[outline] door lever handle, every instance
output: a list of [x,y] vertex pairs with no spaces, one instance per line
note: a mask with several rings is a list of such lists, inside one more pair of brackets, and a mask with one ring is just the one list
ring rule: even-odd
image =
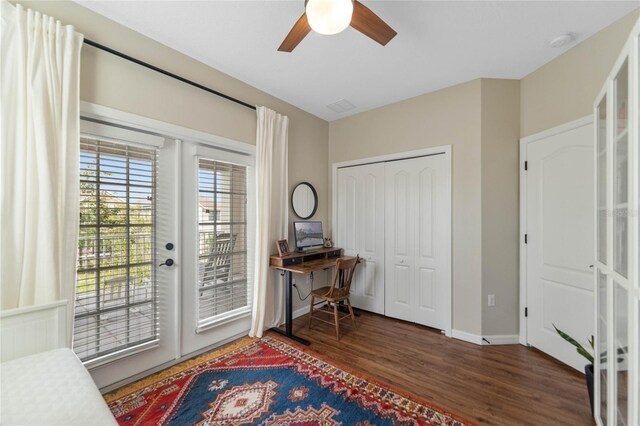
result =
[[167,258],[164,263],[163,263],[158,266],[169,266],[169,267],[173,265],[174,264],[174,260],[170,258]]

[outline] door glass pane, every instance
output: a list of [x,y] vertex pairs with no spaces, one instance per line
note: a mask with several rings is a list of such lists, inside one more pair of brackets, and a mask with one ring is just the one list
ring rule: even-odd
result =
[[628,261],[629,249],[628,228],[629,224],[628,215],[628,177],[629,173],[628,154],[628,67],[626,60],[615,79],[614,138],[614,213],[614,243],[613,252],[614,260],[613,264],[615,271],[626,277],[628,276]]
[[603,424],[607,424],[607,390],[608,374],[607,351],[607,277],[602,273],[598,271],[598,337],[596,349],[600,356],[600,376],[597,378],[600,382],[600,415]]
[[598,157],[597,166],[597,197],[598,211],[597,234],[598,260],[605,265],[607,264],[607,252],[606,248],[607,240],[607,195],[606,191],[607,179],[607,145],[606,141],[607,119],[607,100],[605,95],[601,101],[597,108],[597,153]]
[[80,359],[85,361],[100,357],[153,340],[158,338],[154,247],[155,235],[156,150],[85,138],[80,138],[80,228],[78,246],[73,349]]
[[198,171],[198,220],[199,236],[198,251],[199,255],[198,266],[198,325],[204,325],[219,316],[241,309],[248,310],[250,300],[247,269],[247,167],[206,159],[200,159]]
[[628,415],[628,391],[629,387],[628,362],[628,294],[626,289],[616,282],[615,289],[615,308],[614,312],[615,330],[615,347],[616,351],[615,358],[612,362],[615,366],[616,376],[616,383],[617,425],[627,425]]

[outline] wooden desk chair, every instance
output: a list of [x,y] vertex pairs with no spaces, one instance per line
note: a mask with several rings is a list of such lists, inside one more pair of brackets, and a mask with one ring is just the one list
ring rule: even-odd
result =
[[[349,295],[350,287],[356,267],[359,262],[359,257],[347,260],[338,259],[336,263],[336,268],[333,281],[330,287],[326,286],[312,291],[309,318],[309,330],[311,327],[314,312],[322,312],[328,314],[330,319],[333,315],[333,321],[331,321],[316,317],[316,319],[329,324],[335,324],[337,339],[340,340],[339,327],[339,322],[346,318],[351,317],[355,329],[356,327],[355,317],[349,299]],[[349,313],[339,317],[338,306],[338,302],[346,302]],[[314,304],[316,298],[327,302],[326,306],[314,310]]]
[[216,236],[215,241],[208,243],[211,245],[210,252],[206,261],[202,267],[203,280],[206,284],[205,285],[217,284],[219,279],[225,282],[231,281],[232,270],[231,263],[234,246],[237,238],[237,234],[232,235],[229,233],[221,233]]

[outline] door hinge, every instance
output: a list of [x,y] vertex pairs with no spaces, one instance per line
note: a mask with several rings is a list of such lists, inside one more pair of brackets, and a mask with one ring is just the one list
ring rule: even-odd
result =
[[524,234],[524,243],[527,244],[528,242],[528,234]]
[[524,161],[524,170],[527,171],[528,169],[528,161]]
[[528,317],[528,309],[529,308],[525,307],[525,311],[524,313],[525,315],[523,316]]

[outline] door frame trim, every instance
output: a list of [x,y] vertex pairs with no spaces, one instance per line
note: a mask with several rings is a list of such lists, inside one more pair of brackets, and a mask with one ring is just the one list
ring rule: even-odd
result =
[[527,234],[527,220],[526,216],[527,206],[526,202],[527,196],[526,173],[524,165],[527,160],[527,148],[528,144],[556,135],[588,125],[593,122],[593,115],[588,115],[583,117],[520,139],[519,144],[519,210],[519,238],[520,242],[519,246],[520,250],[519,269],[519,343],[523,345],[528,345],[527,324],[528,319],[525,315],[525,309],[527,306],[527,247],[524,236]]
[[136,130],[146,132],[152,135],[179,140],[186,140],[207,146],[236,153],[252,156],[254,156],[256,151],[255,145],[208,133],[146,117],[98,104],[85,101],[80,101],[80,113],[81,117],[100,122],[105,121],[112,126],[120,126],[126,129],[132,127]]
[[452,247],[452,144],[440,146],[370,157],[362,158],[340,162],[331,163],[331,223],[329,229],[332,235],[337,223],[338,178],[337,180],[338,169],[347,167],[358,166],[367,164],[394,161],[441,154],[445,155],[448,177],[448,187],[445,191],[449,199],[447,216],[449,225],[447,238],[449,255],[448,274],[449,278],[448,283],[449,304],[444,332],[447,337],[452,337],[453,296],[452,291],[453,284],[452,265],[453,260]]

